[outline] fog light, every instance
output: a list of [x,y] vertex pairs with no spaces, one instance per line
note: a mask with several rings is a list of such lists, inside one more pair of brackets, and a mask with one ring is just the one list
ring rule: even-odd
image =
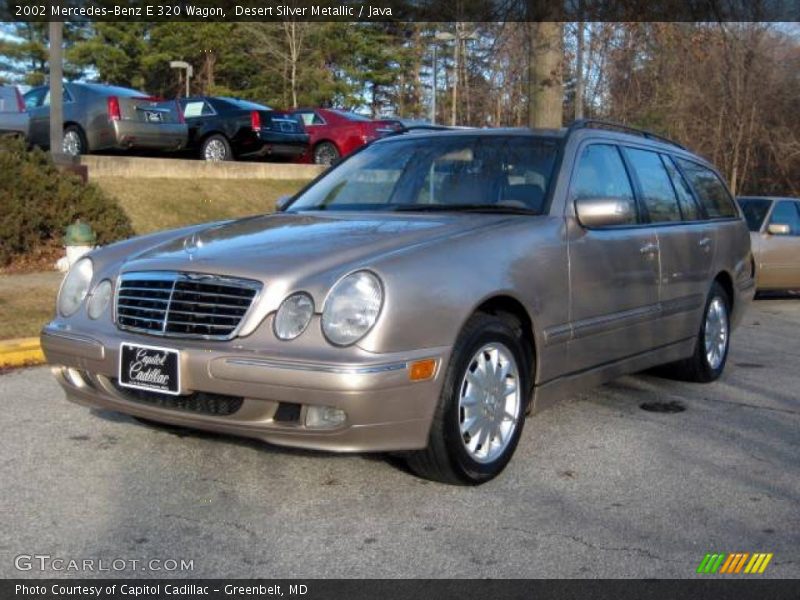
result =
[[309,428],[334,428],[344,423],[346,419],[346,414],[343,410],[331,407],[323,406],[308,406],[306,411],[305,422],[305,426]]

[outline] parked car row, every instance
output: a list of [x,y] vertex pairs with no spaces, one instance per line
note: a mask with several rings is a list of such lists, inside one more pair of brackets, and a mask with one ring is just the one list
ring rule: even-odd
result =
[[[235,98],[200,96],[167,100],[128,88],[90,83],[69,82],[64,84],[63,110],[64,120],[63,153],[73,156],[107,150],[147,150],[164,152],[189,151],[207,161],[225,161],[257,157],[266,157],[329,165],[367,143],[383,135],[404,128],[398,120],[374,120],[342,110],[305,108],[289,111],[277,110],[261,104]],[[22,95],[16,86],[0,86],[0,134],[19,135],[33,145],[48,149],[50,121],[50,86],[35,87]]]

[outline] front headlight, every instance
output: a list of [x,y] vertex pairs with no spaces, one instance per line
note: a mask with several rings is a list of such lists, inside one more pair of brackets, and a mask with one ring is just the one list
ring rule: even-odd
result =
[[104,278],[94,289],[88,302],[87,309],[88,314],[91,319],[96,319],[100,317],[109,305],[113,292],[113,288],[110,280]]
[[65,317],[69,317],[76,312],[87,295],[93,274],[93,268],[92,261],[87,258],[83,258],[74,264],[66,276],[59,292],[57,304],[60,314]]
[[338,282],[331,291],[326,301],[322,317],[322,329],[326,338],[335,345],[346,346],[357,342],[373,327],[381,310],[383,299],[382,284],[376,275],[367,271],[358,271],[347,276]]
[[277,311],[276,316],[273,323],[275,335],[282,340],[290,340],[296,338],[305,330],[313,315],[314,311],[314,303],[312,298],[307,294],[303,292],[299,292],[291,295],[284,300]]

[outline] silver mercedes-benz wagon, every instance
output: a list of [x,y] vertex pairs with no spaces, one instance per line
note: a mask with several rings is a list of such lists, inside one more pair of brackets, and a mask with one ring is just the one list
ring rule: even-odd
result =
[[680,146],[648,133],[594,121],[581,121],[564,130],[502,130],[407,131],[375,142],[338,164],[280,206],[276,214],[195,226],[136,238],[96,250],[73,266],[59,290],[57,317],[41,332],[44,351],[69,399],[155,421],[258,438],[277,444],[322,450],[399,452],[419,475],[450,483],[481,483],[499,474],[515,451],[525,419],[561,397],[621,375],[661,365],[685,380],[710,383],[724,372],[732,331],[755,292],[748,230],[723,180],[710,164]]

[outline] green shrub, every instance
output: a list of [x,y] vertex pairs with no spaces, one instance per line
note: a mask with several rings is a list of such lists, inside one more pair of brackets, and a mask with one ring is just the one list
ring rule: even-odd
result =
[[77,176],[58,171],[47,154],[37,149],[29,152],[22,141],[4,137],[0,141],[0,266],[7,266],[14,258],[41,253],[63,244],[64,229],[78,218],[90,225],[97,234],[99,244],[105,244],[134,235],[127,216],[114,200],[93,184],[84,184]]

